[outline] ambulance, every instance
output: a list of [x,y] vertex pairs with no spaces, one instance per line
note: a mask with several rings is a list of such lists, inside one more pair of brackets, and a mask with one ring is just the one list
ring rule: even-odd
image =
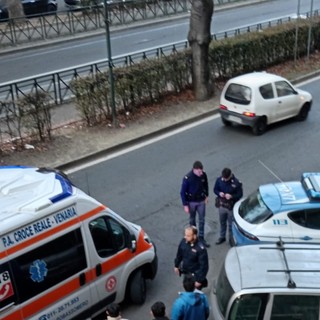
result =
[[146,279],[152,279],[156,276],[158,262],[155,246],[141,227],[126,220],[73,185],[67,177],[61,172],[44,168],[37,168],[17,166],[1,166],[0,171],[0,320],[48,320],[91,319],[101,313],[110,302],[118,303],[129,298],[133,303],[142,304],[146,298]]

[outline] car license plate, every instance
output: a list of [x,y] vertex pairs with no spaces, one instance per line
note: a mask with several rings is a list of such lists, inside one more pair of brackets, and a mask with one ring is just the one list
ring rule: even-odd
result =
[[231,122],[235,122],[241,124],[242,123],[242,119],[239,118],[235,116],[229,115],[228,120],[233,121]]

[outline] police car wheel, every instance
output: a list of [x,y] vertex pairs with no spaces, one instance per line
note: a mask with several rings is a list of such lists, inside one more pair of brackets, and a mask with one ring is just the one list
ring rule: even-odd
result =
[[142,304],[145,302],[146,298],[146,279],[144,278],[141,270],[138,270],[138,271],[134,273],[131,280],[129,290],[129,296],[131,301],[135,304]]

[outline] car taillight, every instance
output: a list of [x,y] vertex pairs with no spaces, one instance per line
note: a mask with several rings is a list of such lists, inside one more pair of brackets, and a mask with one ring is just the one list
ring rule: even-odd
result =
[[249,112],[243,112],[243,116],[244,115],[248,117],[255,117],[256,116],[255,113]]
[[223,105],[222,105],[220,105],[220,109],[225,110],[229,109],[225,106]]
[[254,241],[259,241],[259,239],[255,236],[247,232],[238,225],[238,223],[236,223],[238,229],[240,233],[246,237],[247,238]]

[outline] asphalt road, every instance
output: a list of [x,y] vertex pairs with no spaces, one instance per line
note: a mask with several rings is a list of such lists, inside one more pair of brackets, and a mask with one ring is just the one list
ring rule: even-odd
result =
[[[35,48],[31,50],[7,54],[1,56],[0,65],[0,83],[2,83],[57,70],[76,66],[107,58],[106,41],[105,34],[83,39],[77,39],[53,45],[49,45],[43,48]],[[186,40],[189,26],[189,17],[182,19],[175,19],[171,20],[165,19],[161,23],[144,25],[138,27],[130,28],[114,29],[111,33],[111,51],[114,58],[120,55],[126,55],[133,52],[155,47],[160,47],[170,43]],[[241,7],[236,7],[231,9],[215,12],[213,18],[211,32],[217,33],[231,29],[242,28],[246,26],[293,15],[297,13],[297,6],[296,1],[280,0],[274,0],[253,5]],[[309,1],[303,1],[300,5],[300,12],[306,12],[311,9]],[[314,0],[313,9],[320,8],[320,0]]]
[[[245,196],[249,194],[261,184],[273,182],[277,179],[270,171],[285,181],[300,179],[301,173],[309,171],[320,171],[320,149],[318,148],[320,136],[319,126],[320,118],[320,94],[319,89],[320,79],[304,84],[301,88],[313,93],[314,103],[309,118],[304,123],[291,120],[271,126],[266,134],[261,136],[254,136],[248,127],[224,127],[218,115],[208,121],[155,143],[130,152],[113,159],[69,175],[74,183],[128,219],[142,226],[156,243],[159,257],[159,274],[153,282],[148,283],[148,294],[146,303],[139,307],[123,303],[123,317],[133,320],[149,319],[149,309],[153,302],[160,300],[165,301],[169,312],[179,290],[182,290],[181,281],[173,272],[173,261],[178,243],[183,236],[183,228],[188,224],[188,218],[183,211],[179,195],[181,181],[183,176],[191,167],[194,160],[201,160],[208,175],[211,192],[215,179],[225,166],[230,167],[243,183]],[[206,238],[212,245],[209,249],[210,264],[209,285],[218,271],[229,246],[225,243],[220,246],[214,245],[218,232],[217,212],[213,204],[212,192],[207,211]]]

